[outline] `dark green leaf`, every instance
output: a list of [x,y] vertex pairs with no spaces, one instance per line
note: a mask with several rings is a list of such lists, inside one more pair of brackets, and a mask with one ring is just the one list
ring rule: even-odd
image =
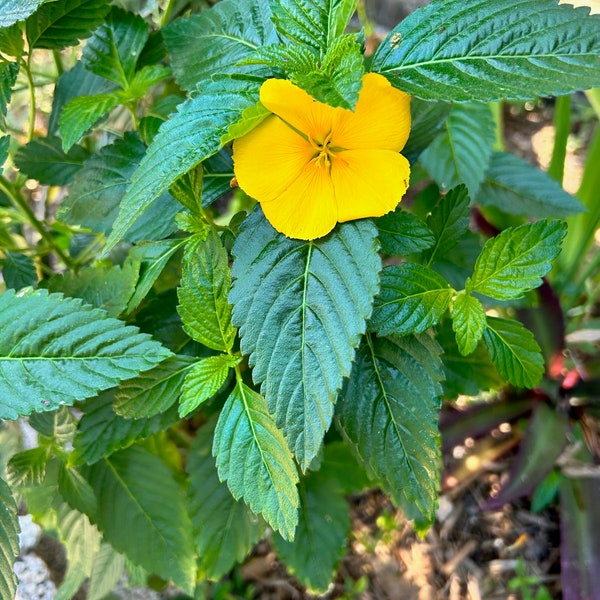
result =
[[460,2],[435,1],[414,12],[401,22],[380,45],[373,59],[372,70],[384,74],[395,86],[421,98],[461,101],[469,100],[487,102],[503,99],[526,99],[541,95],[559,95],[582,89],[600,86],[600,15],[588,16],[589,9],[557,4],[555,0],[467,0]]
[[384,269],[381,275],[381,290],[375,301],[371,323],[374,330],[381,335],[395,334],[404,335],[423,332],[438,322],[448,308],[452,297],[452,290],[443,277],[424,266],[414,263],[405,263],[398,266],[391,266]]
[[219,417],[214,436],[213,449],[220,480],[225,480],[235,500],[242,498],[255,513],[263,516],[269,525],[287,539],[293,539],[298,517],[299,498],[296,486],[298,475],[291,453],[281,432],[276,426],[268,412],[265,399],[242,383],[238,383],[227,400]]
[[238,120],[243,110],[257,102],[259,83],[225,78],[205,85],[201,94],[181,104],[170,120],[164,123],[132,177],[132,182],[121,202],[121,209],[108,242],[105,253],[111,249],[149,208],[157,197],[168,189],[177,178],[194,166],[219,150],[221,136],[225,134],[230,124]]
[[532,224],[528,223],[505,231],[487,241],[476,263],[472,279],[469,286],[471,290],[498,299],[519,298],[525,292],[541,285],[541,279],[551,268],[553,259],[560,253],[560,245],[566,233],[566,223],[558,220],[542,220]]
[[539,383],[544,371],[544,365],[541,351],[532,333],[528,330],[518,321],[487,316],[487,325],[483,335],[484,343],[496,368],[504,378],[517,387],[533,388]]
[[0,27],[4,28],[10,26],[19,21],[24,20],[35,12],[40,5],[45,1],[43,0],[3,0],[0,12]]
[[395,211],[375,220],[378,229],[382,252],[392,256],[404,256],[430,248],[435,242],[435,237],[432,231],[419,219],[410,213],[398,207]]
[[493,153],[488,171],[476,200],[481,206],[493,206],[509,214],[538,218],[549,217],[565,217],[585,211],[584,205],[576,198],[567,192],[553,179],[546,173],[530,165],[524,160],[510,153]]
[[23,33],[19,24],[16,23],[8,27],[2,27],[0,30],[0,51],[4,54],[18,59],[22,57],[24,50],[24,44]]
[[61,463],[58,478],[58,487],[61,496],[69,506],[78,511],[93,518],[97,511],[97,501],[93,490],[88,482],[79,471],[77,467],[70,467]]
[[413,97],[411,100],[411,128],[409,137],[406,145],[401,153],[412,163],[416,161],[420,155],[429,145],[440,132],[450,112],[452,104],[443,102],[429,102]]
[[179,303],[178,312],[182,319],[184,331],[194,339],[212,349],[227,352],[231,349],[237,332],[231,323],[231,307],[228,301],[231,279],[227,254],[217,233],[211,230],[205,240],[197,235],[188,244],[185,251],[181,284],[178,290]]
[[202,198],[202,203],[205,208],[225,194],[231,191],[231,181],[234,176],[232,159],[230,154],[226,150],[222,150],[215,155],[210,157],[202,163],[204,171]]
[[16,489],[35,486],[41,484],[46,474],[46,465],[48,461],[48,450],[43,447],[36,447],[31,449],[25,450],[13,455],[7,464],[7,480],[10,486]]
[[201,215],[202,199],[203,175],[204,174],[202,165],[198,165],[183,175],[175,181],[169,190],[173,197],[177,200],[191,212],[192,216]]
[[19,545],[18,541],[19,527],[17,515],[17,507],[9,487],[5,481],[0,478],[0,596],[6,598],[14,598],[18,583],[16,575],[13,569],[13,565],[16,558],[19,554]]
[[253,546],[263,534],[265,524],[252,513],[245,503],[236,501],[231,494],[226,484],[220,481],[217,473],[215,460],[211,453],[215,420],[213,419],[200,428],[190,449],[187,466],[190,482],[189,494],[190,502],[190,513],[195,535],[195,548],[200,561],[200,576],[209,579],[219,579],[237,563],[242,562]]
[[113,7],[102,23],[87,42],[82,52],[82,62],[88,70],[115,83],[125,90],[128,86],[134,75],[137,60],[149,36],[147,26],[142,17],[127,12],[117,7]]
[[90,155],[89,151],[79,146],[72,146],[68,153],[64,152],[59,138],[53,136],[34,140],[20,147],[14,157],[15,165],[27,176],[38,180],[41,184],[62,186],[71,183],[75,174],[81,169],[83,163]]
[[26,22],[26,32],[30,48],[44,48],[57,50],[77,44],[79,40],[89,37],[94,29],[102,23],[109,10],[108,0],[56,0],[46,3]]
[[462,183],[466,185],[470,197],[475,198],[488,167],[495,139],[495,127],[490,108],[487,104],[471,103],[462,105],[455,105],[444,123],[443,130],[431,144],[421,153],[419,160],[442,189],[448,190]]
[[60,294],[49,294],[44,290],[19,294],[9,291],[0,296],[0,417],[13,420],[20,415],[53,410],[59,406],[94,396],[100,390],[115,386],[120,380],[130,378],[164,360],[171,352],[134,328],[108,316],[104,311],[85,305],[78,299],[63,298]]
[[158,457],[139,447],[133,446],[103,459],[90,468],[88,478],[97,495],[98,503],[97,526],[116,550],[124,553],[135,563],[167,580],[171,579],[187,593],[192,594],[195,580],[195,571],[191,523],[187,514],[182,491],[169,469]]
[[328,236],[319,240],[306,242],[290,239],[276,232],[258,209],[244,221],[233,249],[235,259],[232,272],[235,279],[230,297],[234,306],[233,323],[240,327],[242,353],[250,355],[254,381],[262,384],[261,389],[278,426],[282,429],[303,470],[307,469],[321,447],[323,437],[330,425],[334,406],[343,378],[349,374],[356,347],[365,328],[365,321],[371,313],[373,298],[378,289],[379,256],[377,252],[376,230],[371,221],[363,220],[340,225]]
[[460,293],[455,297],[452,309],[452,318],[453,330],[455,331],[457,344],[460,353],[465,356],[472,353],[476,348],[486,326],[486,315],[482,304],[477,298],[465,293]]
[[116,586],[124,571],[125,565],[125,560],[123,556],[115,551],[110,544],[103,543],[94,561],[87,592],[87,600],[110,600],[110,594]]
[[[57,216],[68,224],[87,226],[94,231],[106,233],[110,231],[119,210],[120,202],[124,195],[131,175],[144,155],[145,147],[136,134],[126,133],[124,138],[104,147],[100,151],[85,162],[84,166],[76,175],[68,196],[63,203]],[[167,193],[163,193],[147,205],[146,211],[124,237],[129,241],[160,239],[168,235],[176,229],[174,218],[181,206]]]
[[7,107],[12,95],[12,89],[16,82],[17,75],[19,71],[19,67],[18,63],[4,62],[0,62],[0,131],[6,131],[6,124],[5,119],[7,111]]
[[186,19],[177,19],[162,31],[170,55],[172,67],[177,81],[181,87],[189,91],[194,91],[200,81],[207,81],[216,75],[239,73],[249,74],[263,72],[255,66],[249,65],[239,66],[240,62],[252,56],[256,50],[266,45],[277,43],[278,38],[271,20],[270,4],[259,0],[223,0],[212,7]]
[[31,258],[24,254],[17,253],[4,250],[4,259],[2,267],[2,276],[7,288],[19,290],[25,287],[33,286],[37,283],[38,279],[35,266]]
[[10,135],[0,137],[0,176],[3,170],[3,166],[8,156],[8,152],[10,141]]
[[441,461],[438,422],[442,373],[440,357],[441,349],[435,341],[426,335],[415,337],[366,339],[359,351],[353,369],[337,408],[342,430],[370,474],[408,515],[425,524],[433,521],[438,495]]

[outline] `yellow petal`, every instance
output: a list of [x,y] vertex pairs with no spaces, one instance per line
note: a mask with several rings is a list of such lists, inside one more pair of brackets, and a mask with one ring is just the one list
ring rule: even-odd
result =
[[408,186],[410,171],[409,162],[399,153],[388,150],[350,150],[338,153],[332,162],[331,175],[337,201],[338,213],[338,221],[343,222],[360,218],[381,216],[396,208]]
[[276,230],[289,237],[307,240],[315,239],[323,236],[330,232],[335,226],[337,221],[337,210],[331,177],[327,168],[315,166],[314,162],[306,166],[291,185],[275,199],[267,202],[262,202],[261,206],[267,219]]
[[332,145],[349,149],[386,149],[398,152],[403,148],[408,138],[411,126],[410,105],[410,96],[392,86],[384,76],[374,73],[366,73],[362,79],[363,85],[354,112],[348,111],[336,111],[333,126]]
[[315,148],[308,142],[275,116],[270,116],[250,132],[234,141],[233,150],[234,172],[239,185],[246,193],[260,202],[272,200],[277,197],[293,182],[315,154]]

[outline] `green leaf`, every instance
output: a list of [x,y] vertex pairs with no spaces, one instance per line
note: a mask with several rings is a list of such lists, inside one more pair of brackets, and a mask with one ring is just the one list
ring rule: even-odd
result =
[[260,101],[256,105],[250,106],[243,110],[238,121],[234,123],[228,128],[227,133],[222,136],[220,142],[223,147],[233,140],[244,135],[249,132],[262,122],[265,118],[272,114]]
[[553,179],[546,173],[537,168],[530,165],[524,160],[512,154],[499,152],[493,154],[485,179],[476,199],[477,203],[483,206],[493,206],[508,214],[539,218],[550,217],[565,217],[580,213],[586,210],[584,205],[576,198],[567,192]]
[[178,177],[219,150],[221,136],[225,134],[230,124],[238,120],[243,110],[257,102],[259,83],[255,81],[234,80],[226,78],[204,84],[201,94],[181,104],[170,120],[164,123],[132,177],[130,186],[121,202],[121,209],[106,247],[105,254],[119,242],[136,221],[149,209],[155,198],[167,190]]
[[427,224],[433,232],[436,239],[435,245],[428,254],[428,264],[432,264],[439,260],[444,260],[469,229],[470,202],[465,185],[459,185],[442,198],[427,220]]
[[420,155],[419,160],[442,189],[448,190],[462,183],[466,185],[470,197],[475,199],[487,169],[495,140],[495,125],[489,105],[478,103],[470,103],[454,106],[444,124],[442,132]]
[[[4,54],[18,59],[22,57],[24,50],[24,44],[23,33],[19,24],[15,23],[8,27],[3,27],[0,24],[0,51]],[[6,5],[6,0],[4,4]]]
[[120,380],[130,378],[164,360],[171,353],[147,335],[139,333],[137,329],[107,316],[105,312],[83,304],[80,300],[64,298],[59,294],[49,294],[43,290],[16,295],[11,290],[0,296],[0,418],[12,419],[35,412],[49,411],[63,405],[94,396],[100,390],[115,386]]
[[[203,179],[204,174],[202,165],[198,165],[180,177],[174,182],[169,191],[177,201],[187,208],[193,214],[190,216],[201,216]],[[205,224],[203,230],[207,229]]]
[[42,436],[51,440],[55,445],[66,446],[72,443],[76,430],[76,423],[75,418],[71,413],[67,407],[63,406],[57,410],[43,413],[33,413],[28,420],[30,426],[34,429]]
[[503,99],[519,99],[566,94],[576,90],[600,86],[600,38],[597,33],[600,26],[600,15],[588,16],[589,9],[557,4],[556,0],[467,0],[460,3],[435,0],[425,7],[415,11],[400,23],[381,44],[373,57],[372,70],[383,74],[396,86],[413,95],[426,99],[487,102]]
[[143,98],[150,88],[158,83],[171,76],[171,70],[167,67],[163,65],[147,65],[135,73],[126,92],[125,97],[132,99],[138,99]]
[[70,507],[93,518],[97,511],[97,500],[93,490],[88,482],[76,467],[70,467],[61,463],[58,475],[58,487],[60,495]]
[[194,542],[200,565],[200,577],[217,580],[227,573],[237,563],[241,563],[264,532],[264,523],[251,512],[247,505],[234,499],[225,483],[221,482],[217,474],[216,465],[211,450],[216,419],[212,419],[197,431],[196,436],[189,452],[187,467],[190,484],[189,490],[190,514],[194,531]]
[[2,268],[2,276],[7,288],[11,288],[17,290],[30,286],[35,286],[38,279],[35,266],[31,258],[24,254],[4,250],[4,258]]
[[4,62],[0,62],[0,131],[6,131],[6,124],[5,119],[7,112],[7,107],[10,101],[12,94],[12,90],[16,82],[17,75],[19,71],[19,67],[18,63]]
[[410,213],[398,207],[396,210],[375,220],[378,229],[382,252],[392,256],[404,256],[430,248],[435,242],[435,237],[432,231],[419,219]]
[[195,358],[181,355],[171,357],[150,370],[134,378],[122,383],[116,390],[113,410],[119,415],[128,419],[136,419],[152,417],[166,411],[177,401],[181,393],[184,379],[189,370],[195,363]]
[[305,471],[319,451],[323,437],[330,425],[334,406],[343,378],[349,374],[354,355],[372,308],[373,297],[378,292],[378,273],[381,263],[377,251],[376,230],[371,221],[363,220],[341,224],[328,236],[316,241],[292,240],[276,232],[258,209],[244,221],[233,249],[235,259],[232,271],[234,279],[230,299],[233,304],[233,324],[240,327],[242,354],[249,354],[254,380],[259,383],[278,427],[282,428],[290,447]]
[[402,335],[413,333],[422,333],[439,321],[449,306],[453,291],[443,277],[424,266],[414,263],[405,263],[398,266],[391,266],[384,269],[381,275],[381,290],[375,301],[371,323],[374,330],[381,335],[395,334]]
[[452,316],[452,325],[455,332],[458,349],[463,356],[471,354],[475,349],[483,334],[486,324],[486,315],[482,304],[477,298],[465,293],[461,293],[456,296],[451,310]]
[[232,347],[237,332],[231,323],[231,307],[228,301],[231,279],[227,254],[217,233],[210,231],[205,241],[197,235],[188,244],[185,251],[181,284],[178,290],[179,305],[178,312],[182,319],[184,331],[194,339],[206,346],[215,350],[228,352]]
[[113,82],[122,88],[127,89],[134,75],[137,60],[149,36],[147,25],[141,16],[127,12],[117,7],[113,7],[102,23],[87,42],[82,53],[82,61],[85,67],[90,71]]
[[181,392],[179,415],[183,418],[196,409],[199,405],[215,395],[227,378],[229,371],[241,361],[241,357],[222,354],[204,358],[198,361],[186,375]]
[[79,146],[72,146],[68,153],[63,152],[60,138],[52,136],[34,140],[20,147],[14,157],[15,165],[27,176],[38,180],[41,184],[62,186],[71,183],[75,174],[81,169],[83,163],[90,155],[89,151]]
[[89,37],[94,29],[102,23],[110,8],[108,4],[109,0],[54,0],[43,5],[26,23],[26,33],[30,48],[43,48],[57,50],[77,44],[79,40]]
[[214,436],[213,450],[220,479],[226,482],[235,500],[242,498],[255,513],[263,516],[269,525],[287,539],[293,539],[298,517],[299,498],[296,486],[298,475],[291,453],[281,432],[276,426],[268,412],[265,399],[244,384],[238,382],[225,404],[218,419]]
[[101,118],[108,114],[112,109],[120,103],[119,97],[112,93],[100,94],[92,96],[79,96],[69,101],[63,108],[59,120],[59,126],[63,150],[67,153],[74,144],[78,142],[87,131]]
[[43,447],[38,447],[26,450],[13,455],[7,464],[7,481],[12,488],[22,488],[40,485],[44,478],[46,473],[46,467],[48,460],[48,450]]
[[397,338],[366,338],[358,353],[353,369],[337,408],[337,412],[342,430],[369,473],[407,514],[411,518],[428,523],[433,522],[440,480],[441,457],[438,424],[442,375],[439,345],[426,335]]
[[90,577],[90,580],[87,592],[87,600],[105,600],[116,586],[124,571],[125,567],[125,560],[123,556],[115,551],[110,544],[104,543],[100,547],[100,549],[95,558]]
[[566,233],[566,222],[557,220],[541,220],[533,224],[527,223],[517,227],[507,229],[495,237],[488,240],[476,262],[472,279],[470,283],[470,290],[498,299],[506,299],[522,297],[523,293],[539,286],[542,282],[541,278],[551,269],[551,264],[560,251],[560,245]]
[[17,515],[17,507],[9,486],[4,480],[0,479],[0,596],[6,598],[14,598],[16,593],[18,581],[13,568],[14,561],[19,554],[19,545],[18,541],[19,527]]
[[45,0],[3,0],[0,15],[0,27],[4,28],[10,26],[19,21],[24,20],[35,12],[37,9]]
[[411,163],[415,162],[423,151],[431,144],[441,131],[452,107],[451,103],[441,102],[428,102],[412,96],[411,101],[411,128],[409,137],[402,153]]
[[544,371],[544,364],[541,351],[532,333],[519,322],[511,319],[504,319],[487,316],[487,326],[483,335],[484,343],[496,368],[504,378],[517,387],[534,388],[540,381]]
[[224,149],[215,155],[210,157],[202,163],[204,173],[202,195],[202,203],[205,208],[225,194],[231,191],[231,180],[234,176],[232,159],[229,153]]
[[135,563],[167,580],[171,579],[187,593],[192,594],[195,578],[195,570],[191,523],[187,514],[183,493],[168,467],[156,456],[136,445],[103,459],[90,468],[88,478],[97,495],[98,503],[97,525],[107,541],[117,550],[124,553]]
[[[64,201],[58,213],[58,218],[69,224],[86,226],[94,231],[108,234],[118,213],[121,200],[126,192],[129,180],[145,153],[145,146],[136,134],[126,133],[124,137],[104,147],[85,162],[83,167],[76,175],[68,196]],[[163,193],[149,203],[145,212],[124,237],[129,242],[144,240],[161,239],[176,230],[174,218],[181,206],[167,193]],[[159,247],[164,246],[162,241]]]

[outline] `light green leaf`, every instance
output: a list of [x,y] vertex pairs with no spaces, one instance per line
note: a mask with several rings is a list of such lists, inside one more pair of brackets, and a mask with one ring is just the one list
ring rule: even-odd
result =
[[94,29],[102,23],[110,8],[108,4],[109,0],[54,0],[44,4],[37,11],[26,23],[26,33],[30,48],[43,48],[57,50],[77,44],[79,40],[89,37]]
[[404,256],[430,248],[435,242],[435,237],[432,231],[419,219],[410,213],[398,207],[396,210],[375,220],[378,229],[382,252],[392,256]]
[[40,5],[45,1],[43,0],[3,0],[0,15],[0,27],[4,28],[10,26],[19,21],[24,20],[35,12]]
[[19,553],[19,545],[18,541],[19,527],[17,515],[17,507],[9,486],[4,480],[0,479],[0,597],[9,598],[15,597],[18,582],[13,567],[14,562]]
[[219,150],[221,136],[225,134],[230,124],[237,121],[245,108],[257,103],[259,83],[255,81],[235,80],[226,78],[204,84],[202,93],[179,105],[177,113],[164,123],[132,177],[132,182],[121,202],[121,209],[106,247],[105,254],[119,242],[136,221],[147,211],[157,197],[169,188],[176,179],[193,167]]
[[409,137],[406,145],[401,153],[412,163],[418,159],[420,155],[433,141],[441,131],[453,105],[449,103],[439,101],[435,102],[428,102],[412,96],[411,101],[411,128]]
[[143,98],[150,88],[160,82],[171,76],[171,70],[167,67],[163,65],[147,65],[135,73],[125,94],[126,98],[137,99]]
[[189,452],[187,467],[190,483],[189,491],[190,513],[195,535],[194,542],[200,565],[200,577],[210,579],[218,579],[231,570],[236,563],[241,563],[264,532],[265,526],[263,521],[251,512],[245,503],[236,501],[231,494],[227,485],[219,480],[214,459],[211,450],[216,419],[213,418],[199,429]]
[[477,298],[465,293],[461,293],[456,296],[451,310],[453,331],[455,331],[457,344],[460,353],[464,356],[471,354],[476,349],[477,345],[483,334],[486,324],[486,315],[482,304]]
[[475,198],[488,167],[495,139],[495,127],[489,105],[478,103],[454,105],[444,124],[442,131],[433,142],[421,153],[419,160],[442,189],[448,190],[462,183],[466,185],[470,197]]
[[353,369],[337,408],[342,430],[369,473],[410,517],[425,524],[433,522],[440,482],[441,455],[438,416],[440,405],[442,370],[439,345],[426,335],[397,338],[366,338],[358,353]]
[[[169,191],[175,199],[188,209],[193,214],[190,216],[201,216],[203,179],[204,173],[202,164],[195,167],[177,179],[171,186]],[[203,230],[207,229],[205,224]]]
[[493,206],[509,214],[538,218],[549,217],[565,217],[585,211],[584,205],[576,198],[567,192],[553,179],[546,173],[530,165],[524,160],[510,153],[493,153],[492,158],[484,181],[475,202],[483,206]]
[[197,362],[186,375],[181,392],[179,414],[182,418],[192,412],[201,404],[216,394],[227,378],[229,371],[241,361],[241,357],[224,354],[203,358]]
[[38,280],[36,269],[35,265],[30,257],[24,254],[4,250],[4,258],[2,266],[2,276],[7,288],[18,290],[27,287],[36,285]]
[[557,5],[556,0],[467,0],[460,2],[435,1],[415,11],[400,23],[380,45],[373,59],[372,70],[383,74],[396,86],[413,95],[427,99],[488,102],[503,99],[519,99],[566,94],[576,90],[600,86],[600,15],[588,16],[589,8],[574,8],[568,5]]
[[240,327],[242,354],[249,354],[254,380],[258,383],[278,426],[282,429],[303,470],[307,469],[321,447],[323,437],[330,425],[334,406],[343,378],[349,374],[356,347],[365,328],[365,320],[370,316],[374,296],[378,290],[378,273],[381,263],[377,251],[376,230],[371,221],[363,220],[342,224],[326,237],[316,241],[292,240],[276,232],[258,209],[244,221],[233,249],[235,259],[232,271],[234,279],[230,299],[233,304],[233,323]]
[[13,86],[15,85],[19,67],[18,63],[6,62],[0,62],[0,131],[6,131],[6,124],[5,119],[7,111],[7,107],[11,99]]
[[276,426],[268,412],[265,400],[258,393],[239,382],[227,400],[219,417],[214,435],[213,450],[220,479],[226,482],[235,500],[242,499],[257,514],[261,514],[270,526],[286,539],[293,539],[298,517],[299,496],[296,486],[298,475],[291,453],[281,432]]
[[57,410],[49,412],[39,413],[34,413],[30,415],[28,421],[30,426],[37,431],[40,435],[53,441],[54,444],[62,446],[71,445],[76,431],[76,420],[67,407],[63,406]]
[[92,518],[95,517],[97,510],[97,501],[93,490],[88,482],[76,467],[68,467],[61,462],[58,475],[58,487],[60,495],[70,507]]
[[391,266],[384,269],[381,275],[381,290],[375,301],[371,322],[373,329],[381,335],[395,334],[404,335],[423,332],[438,322],[448,308],[452,297],[452,290],[444,278],[434,271],[415,263],[405,263],[398,266]]
[[215,76],[226,74],[260,74],[264,72],[264,68],[259,69],[255,66],[238,64],[251,56],[261,47],[279,42],[272,20],[269,3],[259,0],[223,0],[212,7],[186,19],[177,19],[163,30],[164,39],[167,46],[176,80],[183,89],[193,92],[200,81],[208,81]]
[[152,367],[169,356],[169,351],[146,335],[120,321],[108,317],[104,311],[85,305],[78,299],[70,299],[41,290],[17,295],[10,290],[0,297],[0,418],[15,419],[20,415],[53,410],[59,406],[94,396],[100,390],[115,386],[120,380],[130,378]]
[[272,113],[259,102],[258,103],[243,110],[238,121],[234,123],[228,128],[227,133],[222,136],[220,142],[222,146],[224,146],[231,141],[248,133],[263,121],[267,117],[272,114]]
[[136,419],[152,417],[168,410],[178,399],[182,391],[182,385],[187,373],[195,363],[195,358],[181,355],[170,357],[152,369],[134,378],[122,383],[116,390],[113,410],[119,415],[128,419]]
[[237,332],[231,323],[231,307],[228,301],[231,279],[227,254],[217,233],[209,231],[206,241],[197,235],[186,245],[181,282],[178,292],[179,303],[178,312],[182,319],[184,331],[194,339],[212,349],[228,352],[232,347]]
[[141,16],[129,13],[117,7],[113,7],[111,11],[105,18],[101,26],[97,28],[84,47],[82,54],[82,62],[88,70],[117,84],[123,89],[127,89],[134,75],[137,60],[149,36],[147,25]]
[[540,348],[531,332],[516,320],[499,318],[487,316],[487,326],[483,335],[484,343],[489,353],[493,363],[503,377],[517,387],[534,388],[540,381],[544,371],[544,363]]
[[[6,27],[0,26],[0,51],[5,55],[18,59],[23,56],[24,48],[24,42],[22,29],[18,23],[14,23],[13,25]],[[3,11],[8,1],[9,0],[5,0],[4,2]],[[0,18],[0,19],[4,16],[4,12]]]
[[498,299],[519,298],[525,292],[541,285],[541,279],[551,268],[551,264],[560,251],[560,245],[566,233],[566,222],[557,220],[541,220],[533,224],[529,223],[505,230],[497,236],[488,240],[476,262],[472,279],[468,284],[468,289]]
[[195,570],[192,534],[192,526],[187,513],[182,491],[169,468],[156,456],[136,445],[103,459],[89,469],[88,478],[97,495],[98,503],[97,525],[107,541],[118,551],[124,553],[135,563],[167,580],[171,579],[188,594],[192,594],[195,580]]
[[125,560],[123,556],[114,550],[110,544],[103,543],[94,561],[87,592],[87,600],[105,600],[116,586],[124,571],[125,565]]
[[46,466],[49,458],[47,448],[41,447],[37,447],[31,449],[25,450],[13,455],[7,464],[7,481],[12,488],[22,488],[35,486],[41,484],[46,474]]

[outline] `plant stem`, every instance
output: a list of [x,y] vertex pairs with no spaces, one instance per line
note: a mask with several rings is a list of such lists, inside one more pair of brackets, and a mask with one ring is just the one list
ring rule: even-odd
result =
[[563,181],[567,142],[571,127],[571,95],[556,97],[554,116],[555,140],[550,164],[548,170],[550,176],[561,184]]
[[160,21],[159,25],[161,29],[168,23],[175,3],[175,0],[168,0],[167,5],[165,8],[161,18]]
[[27,59],[23,61],[23,66],[26,76],[28,84],[30,101],[29,102],[29,112],[28,135],[27,139],[29,143],[33,139],[35,128],[36,106],[35,86],[32,75],[30,66],[31,56],[31,51]]
[[503,103],[499,101],[490,103],[495,125],[495,136],[494,151],[505,151],[504,134],[503,111]]

